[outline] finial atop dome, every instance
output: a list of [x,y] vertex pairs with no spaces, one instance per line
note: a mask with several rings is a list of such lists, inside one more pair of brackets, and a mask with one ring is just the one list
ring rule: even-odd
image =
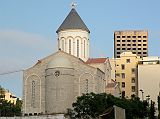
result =
[[75,0],[73,0],[71,4],[71,8],[74,9],[75,9],[77,5]]

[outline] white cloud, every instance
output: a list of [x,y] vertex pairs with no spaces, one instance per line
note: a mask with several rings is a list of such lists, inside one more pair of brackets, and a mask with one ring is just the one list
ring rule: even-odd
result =
[[4,29],[6,30],[2,29],[0,29],[0,43],[4,43],[6,45],[11,43],[27,47],[29,48],[29,47],[37,49],[42,49],[44,47],[48,48],[52,48],[54,47],[53,43],[55,42],[53,41],[51,41],[51,39],[43,37],[43,36],[37,34],[25,32],[23,31]]

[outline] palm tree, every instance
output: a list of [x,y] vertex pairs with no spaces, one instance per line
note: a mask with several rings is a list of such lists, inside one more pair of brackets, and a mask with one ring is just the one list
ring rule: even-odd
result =
[[3,99],[4,98],[5,90],[4,88],[0,86],[0,99]]

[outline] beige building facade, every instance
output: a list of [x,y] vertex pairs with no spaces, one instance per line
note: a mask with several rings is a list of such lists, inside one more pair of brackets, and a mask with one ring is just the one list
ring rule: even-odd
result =
[[138,70],[137,68],[138,62],[140,59],[140,57],[135,54],[134,54],[131,52],[123,52],[120,56],[120,58],[116,58],[115,60],[116,62],[115,73],[116,71],[115,75],[116,79],[115,77],[116,82],[120,85],[120,89],[123,97],[130,98],[133,94],[137,96],[138,94]]
[[138,69],[138,75],[139,79],[138,82],[138,86],[139,90],[142,90],[143,91],[143,95],[142,92],[139,92],[139,97],[144,100],[146,100],[148,95],[149,95],[150,100],[154,101],[156,105],[157,108],[157,96],[159,95],[160,89],[160,72],[159,74],[160,70],[160,58],[158,57],[145,57],[147,58],[143,58],[140,62],[139,60]]
[[126,51],[131,51],[132,53],[137,55],[138,56],[143,57],[147,57],[148,55],[148,31],[142,30],[129,30],[124,31],[115,31],[114,34],[114,56],[115,58],[119,58],[121,53],[125,52]]

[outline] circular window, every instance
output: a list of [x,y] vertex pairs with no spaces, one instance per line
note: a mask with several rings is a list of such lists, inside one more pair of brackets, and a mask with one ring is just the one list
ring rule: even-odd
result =
[[54,75],[57,77],[60,75],[60,71],[55,71]]

